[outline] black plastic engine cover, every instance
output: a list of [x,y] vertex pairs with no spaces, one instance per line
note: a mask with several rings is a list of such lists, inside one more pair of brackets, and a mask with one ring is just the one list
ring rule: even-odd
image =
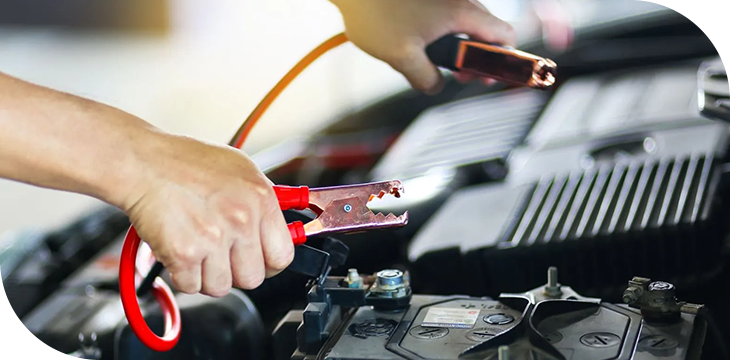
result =
[[504,182],[465,188],[454,194],[416,235],[409,248],[415,291],[442,294],[496,295],[496,291],[511,291],[538,286],[544,279],[544,269],[554,265],[562,269],[564,280],[585,295],[617,300],[626,278],[638,273],[671,281],[687,291],[702,289],[723,271],[723,256],[729,206],[723,201],[729,132],[726,124],[705,119],[698,111],[697,82],[698,61],[659,69],[647,69],[577,79],[565,84],[550,102],[522,147],[513,151],[508,161],[509,173]]
[[437,106],[422,112],[400,136],[369,174],[373,180],[402,179],[414,179],[431,173],[434,168],[451,169],[471,164],[506,158],[512,150],[521,143],[547,102],[550,93],[523,89],[518,89],[473,97]]
[[[527,166],[527,171],[515,175],[513,182],[472,187],[455,194],[419,233],[409,249],[415,279],[428,280],[413,284],[420,291],[443,294],[454,293],[482,294],[485,289],[512,291],[537,286],[544,280],[544,268],[554,265],[563,269],[563,278],[587,296],[615,296],[627,278],[636,273],[667,279],[686,289],[695,289],[721,272],[727,208],[721,201],[723,167],[718,155],[722,155],[725,146],[720,128],[714,125],[676,130],[651,135],[661,143],[695,143],[704,140],[702,147],[715,146],[718,151],[659,152],[655,155],[599,164],[587,170],[562,171],[540,177],[528,177],[524,173],[539,173],[539,167],[548,168],[550,156],[542,154],[534,166]],[[553,161],[564,159],[553,168],[565,167],[582,152],[580,148],[555,149]],[[445,266],[434,267],[435,262]]]

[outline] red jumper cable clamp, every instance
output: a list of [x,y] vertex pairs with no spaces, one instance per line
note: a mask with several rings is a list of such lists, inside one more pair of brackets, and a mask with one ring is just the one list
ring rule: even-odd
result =
[[[367,203],[374,199],[389,195],[399,197],[404,190],[399,180],[362,184],[317,188],[282,186],[273,186],[282,210],[310,210],[317,214],[316,218],[305,224],[299,220],[287,225],[293,241],[296,246],[304,244],[309,236],[339,233],[348,233],[402,226],[408,224],[408,211],[401,215],[374,213],[367,207]],[[176,345],[180,331],[181,316],[172,292],[162,279],[157,277],[163,268],[161,263],[156,263],[147,277],[142,278],[141,274],[135,272],[135,264],[141,240],[133,226],[128,233],[123,248],[120,269],[120,293],[124,310],[131,327],[135,333],[144,344],[156,351],[167,351]],[[165,336],[158,337],[147,325],[141,312],[137,297],[149,289],[161,306],[165,321]],[[136,280],[142,280],[140,287],[135,289]]]
[[405,226],[408,221],[408,213],[398,216],[391,213],[386,216],[381,213],[375,214],[367,207],[367,203],[376,197],[381,198],[387,194],[399,197],[404,190],[400,181],[395,180],[362,184],[318,188],[279,186],[273,186],[282,210],[300,210],[311,209],[318,217],[304,225],[300,220],[287,225],[295,245],[300,245],[306,242],[308,236],[336,233],[345,233],[392,227]]
[[[123,308],[131,329],[144,345],[155,351],[168,351],[175,347],[180,338],[181,326],[181,316],[172,291],[159,276],[163,268],[162,264],[157,263],[145,277],[135,271],[137,254],[142,242],[134,227],[130,227],[125,239],[120,260],[119,281],[120,295]],[[326,52],[348,41],[344,33],[340,33],[324,42],[300,60],[264,98],[237,131],[229,145],[236,148],[241,149],[245,140],[259,119],[281,92],[309,65]],[[150,330],[145,321],[140,308],[137,296],[145,293],[150,290],[159,304],[163,314],[165,323],[164,336],[159,336]],[[293,235],[293,241],[301,243],[306,236],[307,231],[303,224],[294,223],[288,226]],[[290,208],[299,208],[309,194],[303,190],[298,193],[299,199],[296,203],[287,195],[283,195],[284,202],[289,204]],[[285,187],[280,187],[278,192],[286,192]],[[136,288],[137,279],[142,283]],[[310,232],[317,231],[310,228]]]

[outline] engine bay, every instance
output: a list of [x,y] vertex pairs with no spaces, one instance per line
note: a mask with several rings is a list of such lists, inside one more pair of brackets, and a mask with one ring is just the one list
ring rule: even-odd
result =
[[[236,289],[223,298],[177,294],[184,326],[178,346],[169,352],[155,352],[142,345],[129,328],[119,298],[119,260],[128,219],[115,208],[101,208],[52,233],[22,233],[7,242],[23,245],[17,253],[0,253],[4,288],[16,313],[31,333],[59,352],[89,359],[274,359],[278,360],[513,359],[671,359],[684,360],[721,359],[729,331],[730,313],[723,294],[730,285],[727,170],[730,111],[730,89],[725,68],[708,39],[688,20],[668,10],[650,19],[627,16],[614,23],[585,27],[573,50],[559,55],[537,45],[525,48],[556,58],[562,69],[555,90],[544,92],[498,85],[486,88],[449,83],[442,95],[426,99],[410,93],[396,95],[334,124],[302,144],[284,144],[258,157],[273,182],[319,186],[400,178],[407,192],[397,201],[375,201],[372,210],[411,214],[405,228],[316,238],[297,248],[294,263],[285,271],[251,292]],[[141,302],[147,323],[155,332],[163,332],[163,320],[154,298]],[[287,222],[313,218],[308,211],[285,211]]]

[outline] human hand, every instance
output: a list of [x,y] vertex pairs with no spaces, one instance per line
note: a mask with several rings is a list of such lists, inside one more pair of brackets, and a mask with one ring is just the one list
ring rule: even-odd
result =
[[[514,29],[507,23],[494,16],[477,0],[331,0],[342,14],[348,38],[351,42],[367,53],[387,63],[396,70],[402,73],[413,87],[428,94],[439,93],[443,86],[443,78],[439,70],[427,57],[425,49],[431,43],[448,34],[464,33],[474,40],[511,46],[515,46],[516,36]],[[453,73],[457,80],[464,82],[474,80],[477,76],[461,73]],[[492,83],[493,79],[482,79],[486,83]]]
[[257,288],[267,277],[276,275],[289,265],[293,258],[293,243],[270,181],[243,152],[233,148],[209,144],[185,137],[155,132],[151,138],[140,142],[139,152],[134,155],[139,159],[135,179],[120,207],[126,212],[142,240],[148,243],[157,260],[162,262],[170,273],[174,287],[185,293],[201,293],[216,297],[225,296],[232,286],[247,289]]

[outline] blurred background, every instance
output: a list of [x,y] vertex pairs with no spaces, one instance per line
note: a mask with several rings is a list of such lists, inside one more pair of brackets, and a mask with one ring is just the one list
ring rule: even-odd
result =
[[[257,103],[300,58],[327,38],[343,30],[340,12],[326,0],[286,0],[264,1],[226,0],[197,1],[191,0],[109,0],[102,2],[86,0],[51,1],[47,0],[0,0],[0,71],[39,84],[96,100],[125,110],[169,131],[211,141],[226,142]],[[407,87],[407,82],[387,65],[366,55],[349,43],[320,59],[294,82],[267,113],[248,141],[245,150],[252,154],[289,137],[310,133],[346,114],[351,113]],[[14,228],[58,226],[96,204],[95,200],[79,195],[40,189],[0,179],[0,234]],[[521,38],[533,38],[540,28],[536,23],[531,1],[498,1],[484,0],[484,4],[496,15],[516,25]],[[580,12],[591,12],[591,1],[581,0]],[[637,0],[637,7],[647,6]],[[576,20],[591,16],[575,16]]]

